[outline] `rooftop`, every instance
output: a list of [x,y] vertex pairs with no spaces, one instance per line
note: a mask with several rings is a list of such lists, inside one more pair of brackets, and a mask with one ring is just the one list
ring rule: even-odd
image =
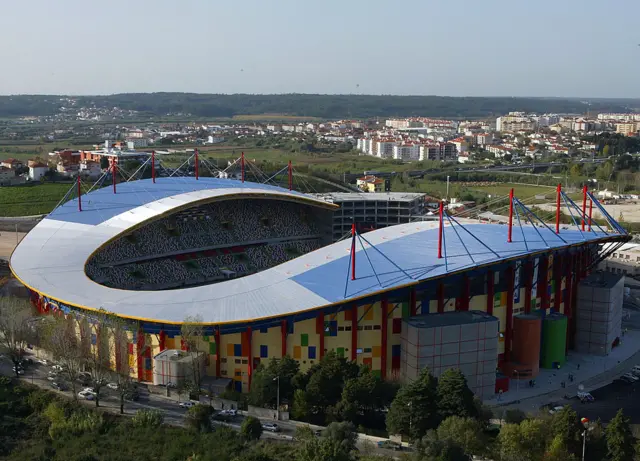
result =
[[318,198],[325,200],[334,202],[357,201],[411,201],[425,197],[425,194],[421,193],[393,192],[360,193],[336,192],[330,192],[332,193],[313,194]]
[[410,326],[417,328],[428,328],[475,323],[488,322],[498,322],[497,318],[482,311],[470,310],[472,311],[461,311],[427,314],[411,317],[405,320]]

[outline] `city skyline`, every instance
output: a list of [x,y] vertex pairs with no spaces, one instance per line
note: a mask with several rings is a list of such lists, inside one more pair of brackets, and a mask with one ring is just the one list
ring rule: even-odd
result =
[[501,97],[639,98],[640,50],[634,20],[640,13],[640,4],[617,0],[610,7],[618,7],[614,34],[607,34],[595,0],[556,2],[545,0],[527,6],[504,1],[448,3],[408,0],[394,7],[380,1],[339,3],[333,0],[314,5],[284,0],[269,4],[250,0],[240,9],[232,4],[194,0],[177,5],[169,0],[126,2],[119,0],[102,5],[70,0],[55,3],[37,0],[27,4],[11,3],[0,20],[4,35],[14,39],[0,43],[0,57],[5,67],[0,75],[0,94],[103,94],[145,92],[166,92],[274,94],[294,93],[329,94],[378,94]]

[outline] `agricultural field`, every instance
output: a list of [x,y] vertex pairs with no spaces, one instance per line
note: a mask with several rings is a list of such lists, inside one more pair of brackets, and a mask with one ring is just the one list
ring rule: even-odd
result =
[[46,183],[29,186],[22,186],[0,187],[0,217],[30,216],[48,213],[52,210],[72,186],[68,183]]

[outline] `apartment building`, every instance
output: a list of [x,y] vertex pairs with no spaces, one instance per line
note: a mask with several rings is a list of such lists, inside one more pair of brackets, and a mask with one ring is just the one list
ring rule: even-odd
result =
[[624,135],[635,134],[638,130],[640,123],[630,122],[626,122],[622,123],[617,123],[616,126],[616,133],[622,134]]
[[483,146],[492,144],[494,140],[494,137],[492,133],[480,133],[476,135],[475,136],[475,141],[476,145]]
[[393,148],[393,159],[405,161],[415,161],[419,160],[420,152],[420,148],[419,144],[413,143],[407,143],[405,144],[395,145]]
[[375,142],[376,146],[375,151],[375,155],[380,158],[388,159],[393,158],[394,148],[396,144],[395,140],[390,139],[386,140],[379,140]]
[[442,143],[426,144],[420,145],[419,158],[420,161],[428,160],[441,161],[457,161],[457,150],[455,144],[446,142],[448,143]]
[[366,175],[356,180],[356,184],[358,188],[364,192],[373,193],[379,192],[383,192],[385,188],[385,180],[372,175]]

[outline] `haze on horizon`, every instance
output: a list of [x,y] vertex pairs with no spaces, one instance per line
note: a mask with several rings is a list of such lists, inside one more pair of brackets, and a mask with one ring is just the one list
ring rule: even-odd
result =
[[398,2],[353,0],[315,2],[291,0],[246,0],[241,3],[216,0],[114,0],[106,2],[32,0],[28,2],[5,2],[0,20],[3,39],[0,43],[0,94],[101,94],[168,91],[207,93],[273,93],[378,94],[464,96],[499,96],[640,98],[640,35],[637,28],[640,2],[633,0],[611,0],[605,4],[595,0],[484,1],[406,0]]

